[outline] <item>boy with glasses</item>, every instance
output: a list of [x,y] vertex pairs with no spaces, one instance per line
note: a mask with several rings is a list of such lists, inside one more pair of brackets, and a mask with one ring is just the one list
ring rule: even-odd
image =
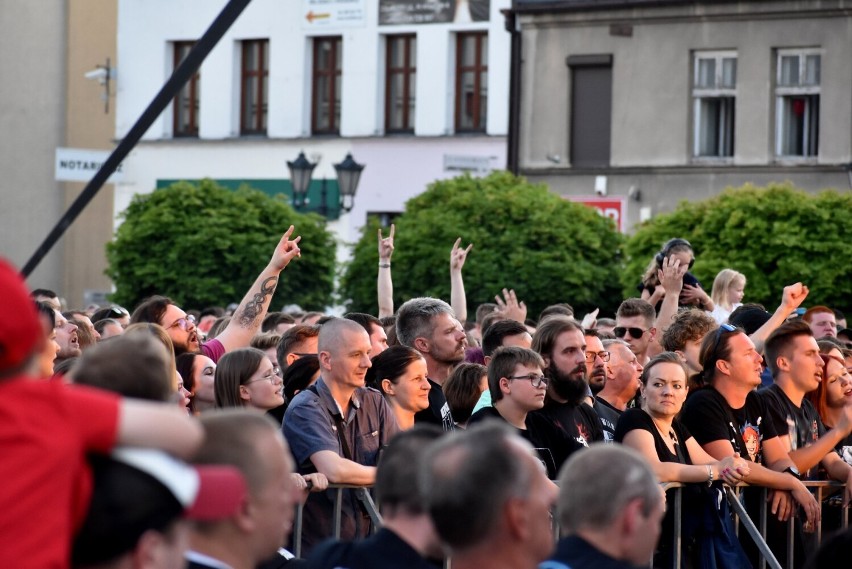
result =
[[567,437],[540,417],[529,412],[543,408],[547,389],[548,381],[543,372],[544,362],[539,354],[530,349],[515,347],[504,347],[497,350],[492,357],[488,369],[488,383],[493,406],[482,408],[471,416],[468,424],[472,425],[481,421],[497,419],[507,422],[517,430],[518,434],[532,444],[547,469],[549,478],[554,479],[558,471],[556,456],[560,455],[562,446],[572,442]]

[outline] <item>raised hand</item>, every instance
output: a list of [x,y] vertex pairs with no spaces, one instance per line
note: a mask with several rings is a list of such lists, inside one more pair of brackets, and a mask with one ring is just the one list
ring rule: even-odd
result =
[[460,247],[462,240],[460,236],[455,242],[451,251],[450,262],[450,267],[451,271],[461,271],[466,259],[467,255],[473,246],[472,242],[465,249],[461,249]]
[[283,270],[290,262],[294,257],[300,257],[301,253],[298,245],[302,236],[298,236],[291,240],[290,238],[294,231],[294,226],[291,225],[284,234],[276,247],[270,262],[270,265],[279,271]]
[[791,313],[801,305],[807,297],[809,293],[808,287],[799,282],[796,283],[783,288],[782,297],[782,305]]
[[658,279],[666,294],[672,294],[676,296],[680,295],[683,285],[683,277],[689,266],[681,264],[680,260],[673,256],[670,256],[663,259],[662,268],[658,270]]
[[495,300],[498,307],[498,312],[508,319],[514,320],[524,324],[527,314],[527,309],[524,302],[519,302],[514,290],[504,288],[502,291],[503,297],[502,299],[499,294],[495,296]]
[[394,241],[395,225],[391,224],[389,236],[387,237],[383,237],[382,228],[378,228],[378,244],[379,260],[383,262],[390,262],[394,249]]

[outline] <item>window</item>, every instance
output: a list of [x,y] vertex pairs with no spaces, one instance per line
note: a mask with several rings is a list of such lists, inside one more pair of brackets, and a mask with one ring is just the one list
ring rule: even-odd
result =
[[821,58],[819,50],[779,50],[777,56],[776,93],[776,155],[784,157],[814,157],[818,155],[818,149],[820,108]]
[[268,53],[268,40],[251,40],[242,42],[241,93],[241,134],[266,134],[267,126],[268,92],[268,74],[269,70]]
[[608,54],[569,55],[567,62],[570,72],[571,89],[570,116],[570,161],[572,167],[599,167],[608,166],[610,162],[612,101],[612,55]]
[[692,93],[694,101],[694,144],[693,155],[700,158],[709,157],[732,157],[734,150],[734,135],[737,70],[737,57],[735,52],[695,53],[694,61]]
[[488,42],[487,33],[483,32],[475,33],[461,33],[457,34],[456,57],[455,125],[456,132],[485,132],[487,113],[487,100]]
[[[197,137],[199,133],[198,126],[198,119],[200,96],[200,73],[196,72],[182,88],[175,97],[173,104],[173,137]],[[173,70],[176,70],[194,46],[195,42],[173,42]]]
[[312,132],[316,134],[339,134],[341,100],[341,75],[342,41],[341,37],[314,38],[313,45],[312,111]]
[[386,36],[386,78],[385,101],[385,132],[414,132],[416,73],[416,35]]

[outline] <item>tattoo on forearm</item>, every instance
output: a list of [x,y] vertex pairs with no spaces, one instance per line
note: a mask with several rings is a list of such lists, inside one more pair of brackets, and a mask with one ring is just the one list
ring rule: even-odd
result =
[[273,276],[268,278],[262,283],[260,291],[254,295],[252,299],[248,302],[240,314],[239,321],[242,327],[249,328],[253,326],[256,322],[263,309],[263,305],[268,297],[274,292],[277,284],[278,278]]

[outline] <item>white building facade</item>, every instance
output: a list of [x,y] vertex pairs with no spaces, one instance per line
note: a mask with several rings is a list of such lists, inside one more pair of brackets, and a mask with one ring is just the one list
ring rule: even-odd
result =
[[[290,191],[287,163],[303,152],[308,159],[319,162],[313,174],[312,193],[324,177],[328,180],[329,197],[336,203],[337,189],[334,167],[349,153],[364,167],[352,212],[331,215],[330,227],[342,242],[355,242],[369,215],[402,213],[405,201],[425,190],[431,181],[458,175],[463,168],[481,173],[506,167],[509,40],[501,10],[509,6],[509,0],[473,0],[417,2],[410,0],[253,0],[208,57],[193,80],[157,120],[124,162],[124,178],[116,187],[115,215],[127,207],[134,194],[150,192],[175,180],[210,178],[235,184],[242,181],[270,193]],[[116,139],[125,135],[194,43],[200,38],[226,2],[207,0],[118,0],[118,58],[121,63],[116,96]],[[319,195],[311,193],[313,209]]]

